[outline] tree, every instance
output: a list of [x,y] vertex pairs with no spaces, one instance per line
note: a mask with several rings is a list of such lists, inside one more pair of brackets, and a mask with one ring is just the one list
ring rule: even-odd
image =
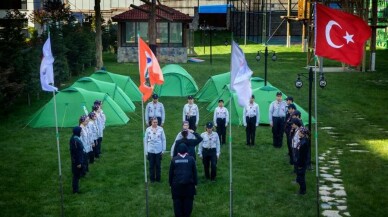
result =
[[99,70],[103,65],[102,50],[102,42],[101,17],[101,13],[100,4],[101,0],[95,0],[95,8],[94,6],[95,12],[96,34],[95,38],[96,50],[96,66]]

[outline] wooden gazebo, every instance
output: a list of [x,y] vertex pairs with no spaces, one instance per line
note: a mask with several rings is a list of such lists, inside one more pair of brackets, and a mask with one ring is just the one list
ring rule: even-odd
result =
[[[187,62],[187,46],[189,23],[191,23],[192,19],[189,15],[184,14],[174,9],[161,4],[156,10],[156,14],[161,16],[156,16],[156,56],[160,62],[169,62],[180,63]],[[148,25],[149,15],[147,12],[151,6],[147,4],[143,4],[136,9],[132,9],[112,17],[113,21],[118,23],[118,42],[117,62],[137,62],[137,39],[138,35],[148,43],[149,31]]]

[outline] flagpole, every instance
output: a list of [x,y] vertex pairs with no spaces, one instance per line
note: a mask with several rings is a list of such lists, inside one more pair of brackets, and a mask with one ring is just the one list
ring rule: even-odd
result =
[[59,176],[60,189],[61,205],[61,216],[63,217],[64,215],[64,205],[63,190],[63,186],[62,175],[61,166],[60,147],[59,141],[58,122],[57,114],[56,101],[56,96],[55,91],[51,91],[53,92],[54,106],[55,121],[56,131],[56,136],[57,150],[58,158]]
[[[148,217],[149,215],[149,209],[148,192],[148,182],[147,173],[146,152],[146,146],[143,142],[143,151],[144,151],[143,155],[144,161],[144,169],[145,187],[146,211],[146,216]],[[141,98],[142,106],[142,127],[143,131],[142,135],[143,135],[142,139],[144,142],[145,128],[145,119],[144,108],[143,93],[142,95],[142,100]]]
[[232,98],[233,100],[232,94],[229,103],[229,126],[229,164],[230,182],[230,215],[228,216],[232,217],[233,215],[233,197],[232,174]]
[[[320,216],[319,205],[319,167],[318,148],[318,129],[317,124],[318,126],[317,107],[317,57],[316,55],[315,62],[315,91],[314,95],[315,101],[314,99],[315,105],[314,104],[315,110],[315,131],[314,135],[315,139],[316,165],[316,191],[317,199],[316,197],[317,205],[317,216]],[[319,65],[319,70],[321,74],[323,71],[323,58],[321,57],[319,58],[322,58]]]

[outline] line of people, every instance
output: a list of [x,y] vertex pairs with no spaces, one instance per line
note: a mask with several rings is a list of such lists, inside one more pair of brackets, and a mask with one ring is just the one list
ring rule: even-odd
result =
[[[89,170],[89,164],[93,164],[95,161],[95,159],[99,159],[101,155],[101,147],[103,136],[104,128],[105,130],[106,117],[102,109],[102,102],[97,99],[92,107],[92,111],[86,115],[82,115],[79,119],[79,125],[73,128],[73,134],[71,137],[69,142],[71,159],[73,179],[72,180],[72,185],[73,193],[79,193],[79,179],[85,176]],[[87,113],[86,108],[84,113]]]

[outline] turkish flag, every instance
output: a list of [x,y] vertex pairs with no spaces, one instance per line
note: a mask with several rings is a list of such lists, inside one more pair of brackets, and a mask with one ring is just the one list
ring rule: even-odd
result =
[[155,56],[147,44],[138,36],[138,60],[139,64],[140,82],[139,89],[143,95],[142,99],[144,103],[152,94],[155,83],[160,85],[164,83],[163,73],[157,60]]
[[364,45],[371,35],[371,29],[364,20],[357,16],[327,7],[321,4],[316,3],[315,18],[315,55],[324,57],[346,63],[353,66],[358,66],[362,60]]

